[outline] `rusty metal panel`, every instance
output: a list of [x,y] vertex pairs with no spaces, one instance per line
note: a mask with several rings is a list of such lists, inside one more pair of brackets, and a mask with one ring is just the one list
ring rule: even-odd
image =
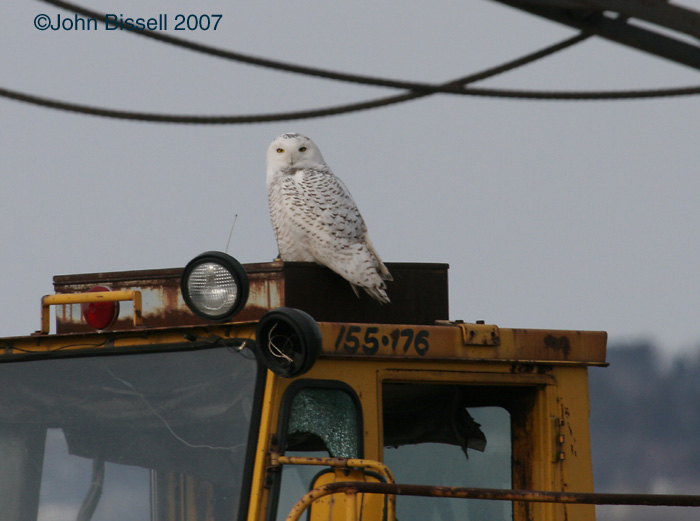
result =
[[[330,321],[409,324],[429,324],[448,318],[448,297],[447,264],[387,263],[394,278],[388,289],[392,304],[381,305],[366,295],[356,296],[347,281],[330,270],[313,263],[286,263],[278,262],[256,263],[244,265],[250,281],[250,291],[247,305],[235,318],[236,322],[260,319],[269,310],[284,306],[302,309],[319,321]],[[190,312],[183,300],[180,291],[180,280],[183,268],[160,269],[54,276],[55,293],[72,293],[85,292],[96,285],[105,285],[115,290],[139,290],[142,295],[142,314],[144,327],[172,327],[207,323]],[[88,332],[93,330],[83,321],[79,304],[56,306],[56,333]],[[133,308],[128,303],[122,304],[117,321],[110,330],[133,329]]]
[[255,334],[255,322],[244,322],[243,323],[216,325],[133,329],[106,332],[75,332],[45,335],[38,334],[23,336],[0,338],[0,362],[5,361],[46,356],[50,357],[71,356],[82,353],[117,352],[121,353],[204,348],[214,347],[223,343],[236,348],[253,341]]
[[512,342],[512,349],[514,353],[521,353],[524,357],[529,356],[535,359],[548,358],[552,357],[564,361],[582,358],[601,362],[605,362],[605,347],[607,343],[607,332],[542,330],[532,329],[511,329],[509,341]]
[[[56,293],[73,293],[84,292],[96,285],[105,285],[114,290],[137,290],[142,292],[142,316],[145,327],[172,327],[188,325],[198,325],[208,323],[193,314],[185,304],[180,291],[180,280],[183,268],[163,269],[54,276],[54,288]],[[247,305],[236,317],[236,321],[257,320],[269,309],[282,305],[281,295],[283,295],[281,265],[274,263],[250,264],[246,267],[250,281],[250,293]],[[56,312],[57,333],[82,332],[93,331],[82,318],[79,304],[58,306]],[[133,329],[131,305],[121,305],[120,314],[112,330]]]

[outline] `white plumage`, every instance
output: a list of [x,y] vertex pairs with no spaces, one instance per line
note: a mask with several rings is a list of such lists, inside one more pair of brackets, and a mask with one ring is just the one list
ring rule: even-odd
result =
[[389,303],[384,280],[393,280],[370,241],[365,223],[353,199],[343,182],[335,176],[324,160],[318,147],[307,137],[294,133],[278,136],[270,145],[267,152],[267,176],[266,181],[271,219],[282,260],[315,262],[331,269],[349,281],[355,293],[361,288],[381,303]]

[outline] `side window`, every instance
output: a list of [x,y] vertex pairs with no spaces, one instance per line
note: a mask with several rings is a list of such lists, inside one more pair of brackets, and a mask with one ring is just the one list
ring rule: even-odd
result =
[[264,375],[252,352],[247,349],[239,352],[220,347],[200,350],[57,358],[0,363],[0,485],[0,520],[9,521],[89,520],[94,521],[229,521],[246,517],[253,457],[256,446]]
[[[407,483],[428,485],[508,489],[512,488],[512,457],[511,416],[499,399],[489,399],[489,389],[485,387],[429,384],[385,383],[383,387],[384,461],[393,472],[397,483]],[[450,521],[456,519],[471,521],[504,521],[513,519],[511,502],[398,496],[396,505],[397,519],[419,519],[427,521]]]
[[[360,403],[354,391],[346,385],[339,382],[325,381],[306,381],[302,380],[291,386],[285,394],[279,431],[280,439],[280,449],[286,457],[320,457],[361,458],[363,453],[362,444],[362,417]],[[324,467],[305,465],[284,465],[271,496],[273,503],[270,519],[284,520],[293,506],[310,488],[316,474]],[[273,504],[277,505],[276,512]]]

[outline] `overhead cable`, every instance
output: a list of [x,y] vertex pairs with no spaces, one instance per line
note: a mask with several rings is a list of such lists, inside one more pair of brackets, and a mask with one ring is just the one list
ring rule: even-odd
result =
[[[430,94],[438,93],[523,99],[562,100],[598,100],[639,99],[675,96],[693,95],[700,93],[700,87],[691,87],[610,91],[548,91],[505,89],[463,89],[465,83],[472,83],[485,78],[471,79],[460,84],[450,82],[438,85],[428,83],[407,81],[335,71],[284,62],[223,49],[171,36],[157,31],[144,30],[128,32],[201,53],[247,64],[298,74],[350,83],[399,89]],[[63,0],[38,0],[106,23],[105,15]],[[543,55],[527,61],[528,63],[585,40],[594,34],[584,31],[572,38],[555,45],[551,52],[546,49]]]
[[[45,107],[103,117],[151,122],[193,124],[237,124],[271,122],[304,119],[334,115],[375,108],[408,101],[431,95],[438,92],[412,92],[365,101],[331,107],[301,111],[251,115],[239,115],[227,116],[155,114],[88,106],[37,96],[0,87],[0,96]],[[575,44],[589,35],[578,35],[571,38],[492,68],[451,81],[434,87],[461,88],[466,84],[488,78],[534,61]],[[468,94],[465,90],[454,92]]]
[[[294,73],[353,83],[406,90],[406,93],[347,104],[315,109],[277,113],[242,115],[197,115],[148,113],[89,106],[29,94],[0,87],[0,96],[45,107],[103,117],[152,122],[194,124],[237,124],[271,122],[315,118],[371,109],[404,102],[439,93],[521,99],[558,100],[604,100],[639,99],[700,94],[700,87],[615,91],[541,91],[464,87],[470,83],[474,83],[532,62],[578,43],[590,37],[591,33],[582,33],[558,43],[504,64],[442,84],[411,82],[320,69],[260,58],[184,40],[153,31],[143,30],[134,33],[199,52],[231,60]],[[80,6],[61,0],[39,0],[46,3],[106,22],[105,16]]]
[[[349,83],[430,93],[460,93],[461,85],[453,85],[454,82],[438,85],[420,82],[405,81],[329,70],[284,62],[250,55],[211,46],[176,37],[161,32],[146,30],[127,31],[131,34],[138,35],[197,52],[229,60],[270,69]],[[60,0],[38,0],[106,23],[106,16],[79,5]],[[589,36],[576,35],[573,43],[564,43],[564,48],[587,38]]]

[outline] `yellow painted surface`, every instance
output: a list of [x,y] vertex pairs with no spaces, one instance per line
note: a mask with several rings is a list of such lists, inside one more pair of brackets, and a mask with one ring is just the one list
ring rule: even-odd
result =
[[[523,488],[546,491],[593,492],[593,486],[588,421],[589,409],[586,365],[599,365],[605,362],[606,333],[594,332],[498,329],[500,343],[487,346],[464,345],[464,331],[458,326],[418,326],[322,323],[323,354],[314,367],[300,378],[343,381],[357,393],[363,408],[365,458],[383,460],[381,388],[383,382],[426,382],[484,386],[516,386],[531,389],[534,394],[534,404],[520,436],[529,439],[518,457],[526,460],[528,476]],[[528,510],[532,519],[548,521],[592,520],[595,516],[593,506],[532,503],[525,507],[518,503],[514,511],[516,520],[526,519]],[[278,379],[274,398],[270,397],[270,413],[277,419],[284,392],[295,380]],[[323,507],[315,511],[324,513],[323,519],[338,521],[345,520],[345,508],[329,509],[328,505],[342,500],[326,498]],[[485,326],[479,338],[492,338],[493,326]],[[249,521],[262,518],[249,517]]]
[[[262,406],[261,422],[255,455],[248,521],[265,521],[270,492],[266,487],[266,474],[271,463],[271,439],[278,431],[279,417],[285,391],[298,379],[333,380],[343,382],[354,390],[362,404],[364,459],[383,461],[382,386],[384,382],[446,383],[477,386],[516,386],[528,391],[533,398],[525,419],[517,425],[519,441],[514,442],[514,456],[523,470],[517,475],[518,487],[546,491],[592,492],[593,486],[588,418],[589,412],[587,366],[605,364],[606,334],[600,332],[528,330],[499,328],[491,325],[470,324],[466,332],[463,325],[420,326],[364,324],[320,323],[323,345],[320,358],[309,372],[295,379],[283,379],[268,371]],[[255,322],[238,324],[142,329],[105,333],[41,335],[0,339],[0,357],[31,357],[33,353],[46,357],[55,351],[138,350],[145,351],[162,349],[164,345],[185,345],[194,338],[255,339]],[[536,503],[529,506],[515,505],[515,520],[522,521],[529,510],[531,518],[544,521],[588,521],[594,518],[593,506]],[[312,520],[345,521],[347,508],[330,508],[328,502],[316,507]],[[364,479],[355,470],[347,478]],[[359,512],[365,509],[364,503],[358,503]],[[375,511],[380,501],[367,509]]]
[[[605,332],[548,330],[532,330],[499,328],[493,325],[469,324],[467,330],[475,334],[464,337],[465,323],[435,326],[326,323],[320,323],[323,340],[323,355],[333,357],[359,358],[363,360],[385,358],[401,358],[417,361],[435,359],[443,360],[504,361],[515,361],[519,362],[538,361],[562,364],[583,363],[594,365],[605,363],[605,348],[608,336]],[[498,342],[490,342],[496,333]]]

